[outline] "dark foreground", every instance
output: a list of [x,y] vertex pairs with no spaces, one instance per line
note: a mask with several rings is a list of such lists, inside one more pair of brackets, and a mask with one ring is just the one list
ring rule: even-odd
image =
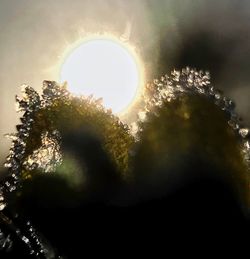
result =
[[[219,255],[220,251],[224,254],[236,251],[241,259],[240,253],[248,250],[249,240],[249,224],[233,194],[226,185],[212,179],[197,179],[176,190],[168,196],[124,207],[111,206],[100,204],[87,204],[71,209],[34,209],[30,216],[32,222],[58,252],[66,258],[93,258],[97,256],[117,258],[124,256],[131,257],[137,255],[141,257],[158,258],[171,256],[173,250],[176,255],[181,252],[198,254],[200,258],[212,251]],[[29,258],[26,248],[16,242],[12,251],[8,253],[2,253],[0,258]]]

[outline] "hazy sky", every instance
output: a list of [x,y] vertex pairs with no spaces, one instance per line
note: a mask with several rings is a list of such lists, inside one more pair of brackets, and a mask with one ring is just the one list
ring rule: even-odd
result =
[[199,69],[210,69],[215,87],[223,89],[226,95],[231,97],[236,101],[239,112],[250,126],[250,84],[250,1],[245,0],[224,0],[220,1],[210,0],[164,0],[73,0],[0,0],[0,102],[0,128],[1,162],[6,154],[10,143],[1,136],[5,133],[14,131],[14,125],[18,122],[14,104],[14,96],[19,93],[19,86],[25,82],[41,92],[42,80],[58,80],[56,70],[59,64],[60,58],[66,47],[87,34],[102,32],[108,32],[120,36],[125,32],[126,24],[131,23],[130,42],[137,48],[145,65],[147,80],[185,65],[195,66]]

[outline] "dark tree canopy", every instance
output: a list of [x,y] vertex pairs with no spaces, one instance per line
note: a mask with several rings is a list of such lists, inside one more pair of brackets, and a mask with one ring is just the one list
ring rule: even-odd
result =
[[[250,147],[249,132],[235,112],[233,102],[225,97],[210,84],[210,74],[188,68],[181,71],[173,71],[170,76],[162,76],[160,80],[155,80],[145,88],[143,99],[143,108],[138,114],[138,121],[129,126],[103,107],[100,100],[96,100],[92,97],[75,97],[68,92],[65,85],[61,86],[54,82],[44,81],[42,97],[32,87],[24,86],[22,98],[17,97],[18,108],[24,113],[21,119],[22,124],[17,126],[17,133],[10,135],[13,141],[6,165],[10,173],[3,181],[1,192],[2,213],[7,213],[8,217],[20,213],[22,217],[30,216],[42,232],[44,226],[38,215],[46,216],[44,208],[52,209],[49,220],[56,221],[58,214],[53,209],[78,209],[77,214],[88,204],[92,202],[120,205],[130,205],[141,201],[167,197],[188,185],[198,182],[203,186],[202,180],[223,182],[232,192],[235,198],[242,207],[249,208],[250,201],[249,184]],[[27,241],[22,235],[14,237],[25,241],[29,249],[34,249],[34,242],[39,239],[40,254],[44,255],[46,249],[54,253],[49,244],[39,238],[39,234],[30,233],[36,237]],[[208,206],[209,196],[215,202],[213,189],[207,187],[198,188],[193,199],[205,190],[207,198],[200,201]],[[48,230],[48,235],[53,241],[54,235]]]

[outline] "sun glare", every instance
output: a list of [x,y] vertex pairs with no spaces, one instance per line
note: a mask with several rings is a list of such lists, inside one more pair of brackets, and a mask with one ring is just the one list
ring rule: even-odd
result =
[[103,98],[103,104],[106,108],[110,108],[115,113],[120,113],[125,111],[134,101],[138,93],[142,80],[138,61],[134,53],[122,43],[108,39],[96,39],[86,41],[74,48],[66,57],[60,71],[60,79],[61,83],[67,81],[69,90],[74,94],[88,96],[92,94],[96,98]]

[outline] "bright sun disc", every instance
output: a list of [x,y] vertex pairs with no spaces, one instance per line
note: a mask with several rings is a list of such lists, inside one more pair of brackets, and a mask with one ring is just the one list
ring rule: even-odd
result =
[[134,100],[138,91],[140,83],[140,75],[137,61],[133,54],[123,45],[111,40],[103,39],[98,39],[94,40],[90,40],[83,43],[72,51],[67,57],[61,69],[60,80],[62,82],[67,81],[69,89],[72,93],[87,96],[92,94],[96,98],[103,98],[103,105],[107,108],[111,108],[114,113],[119,113],[125,110]]

